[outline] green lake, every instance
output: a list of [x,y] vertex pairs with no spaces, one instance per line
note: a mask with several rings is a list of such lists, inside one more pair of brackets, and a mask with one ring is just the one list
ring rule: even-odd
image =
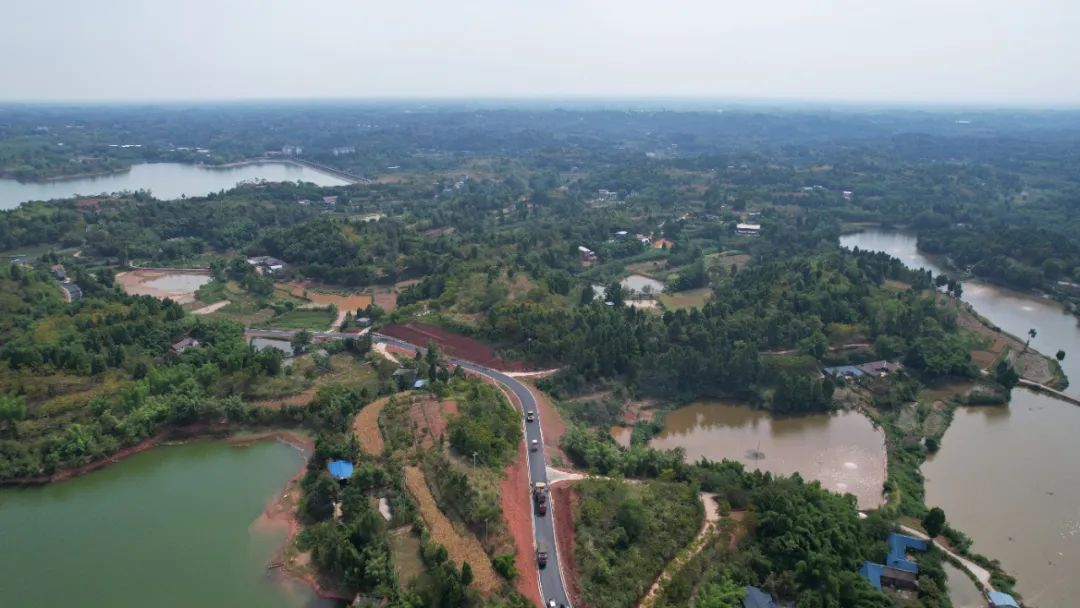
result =
[[318,600],[307,587],[284,579],[266,567],[285,541],[285,526],[257,523],[264,508],[304,464],[304,455],[293,447],[276,441],[261,441],[246,447],[234,447],[223,441],[201,440],[181,445],[158,447],[88,475],[48,486],[0,489],[0,592],[4,606],[44,608],[78,606],[86,608],[173,607],[289,608],[332,605]]

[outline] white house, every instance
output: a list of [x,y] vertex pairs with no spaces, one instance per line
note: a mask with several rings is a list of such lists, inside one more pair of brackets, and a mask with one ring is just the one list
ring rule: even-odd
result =
[[761,227],[760,224],[738,223],[736,227],[736,234],[756,236],[760,234]]

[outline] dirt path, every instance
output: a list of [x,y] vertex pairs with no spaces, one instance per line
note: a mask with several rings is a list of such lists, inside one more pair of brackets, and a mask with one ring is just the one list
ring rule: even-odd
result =
[[392,397],[385,397],[375,401],[363,407],[354,419],[352,429],[358,440],[360,449],[367,454],[373,456],[381,456],[384,450],[384,441],[378,423],[381,412],[391,398],[408,398],[409,393],[401,393]]
[[427,485],[423,473],[418,467],[405,467],[405,479],[407,488],[418,505],[419,511],[430,531],[432,540],[443,545],[447,550],[450,560],[459,565],[464,562],[468,562],[473,570],[474,577],[473,586],[484,594],[489,595],[497,591],[500,586],[500,580],[495,572],[487,555],[477,539],[470,534],[460,535],[450,521],[439,509],[436,502]]
[[534,552],[534,532],[531,524],[532,506],[528,491],[529,477],[527,458],[524,444],[519,444],[517,457],[514,463],[506,467],[500,486],[500,503],[503,513],[503,519],[514,540],[516,548],[515,563],[518,575],[514,585],[517,591],[531,600],[534,605],[543,605],[539,589],[539,581]]
[[956,560],[978,580],[987,590],[994,589],[991,583],[991,575],[989,571],[968,559],[954,553],[950,547],[934,539],[930,539],[927,534],[907,526],[899,526],[903,532],[917,538],[930,541],[948,555]]
[[384,358],[395,363],[399,363],[397,356],[389,351],[387,344],[377,342],[373,344],[373,350],[378,354]]
[[715,498],[717,494],[702,492],[698,494],[704,505],[704,519],[698,533],[686,548],[675,557],[662,571],[639,604],[640,608],[651,608],[655,603],[664,584],[668,582],[672,576],[680,570],[695,556],[702,551],[716,530],[716,526],[720,519],[720,515]]
[[212,313],[223,308],[231,303],[229,300],[223,300],[192,311],[191,314],[198,315],[204,315]]

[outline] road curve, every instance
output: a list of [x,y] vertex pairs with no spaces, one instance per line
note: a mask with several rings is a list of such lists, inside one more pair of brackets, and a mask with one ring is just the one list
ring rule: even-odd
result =
[[[530,484],[537,482],[548,482],[544,450],[544,443],[539,419],[540,413],[534,396],[524,384],[507,374],[471,362],[448,356],[447,360],[451,363],[473,373],[485,376],[504,386],[516,396],[524,411],[535,412],[536,422],[524,424],[525,431],[524,436],[528,461]],[[538,569],[542,597],[545,604],[552,600],[558,605],[571,606],[563,580],[562,565],[558,551],[553,520],[555,506],[549,496],[549,507],[547,516],[538,516],[534,507],[531,511],[535,545],[547,548],[549,559],[546,569]],[[296,332],[292,330],[264,329],[251,328],[244,331],[247,337],[291,338]],[[372,332],[373,341],[409,350],[424,350],[424,347]],[[312,336],[337,339],[354,338],[358,335],[338,332],[311,332]],[[535,452],[528,449],[533,440],[537,441],[538,448]],[[530,492],[529,503],[533,505],[530,488],[521,488],[522,492]]]

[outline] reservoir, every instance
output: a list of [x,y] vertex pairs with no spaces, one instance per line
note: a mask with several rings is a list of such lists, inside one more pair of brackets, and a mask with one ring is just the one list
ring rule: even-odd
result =
[[[1008,407],[960,407],[943,439],[941,449],[923,465],[927,504],[942,507],[951,521],[974,540],[974,550],[1001,561],[1006,571],[1018,578],[1017,588],[1032,605],[1071,606],[1080,592],[1080,528],[1080,464],[1075,430],[1080,428],[1080,407],[1017,387]],[[1031,345],[1043,353],[1053,355],[1059,348],[1067,352],[1062,367],[1073,384],[1065,392],[1080,394],[1080,331],[1075,318],[1051,300],[1024,294],[975,280],[964,281],[963,299],[988,320],[1024,340],[1030,327],[1038,332]],[[933,262],[917,252],[915,236],[897,231],[872,230],[842,237],[840,245],[888,252],[914,267],[932,268]]]
[[758,469],[782,475],[790,475],[797,472],[807,481],[815,480],[831,491],[854,494],[863,510],[881,505],[886,463],[884,433],[874,429],[869,420],[857,412],[844,411],[777,418],[764,411],[737,404],[715,401],[699,401],[672,411],[664,415],[664,430],[650,441],[650,446],[659,449],[685,448],[688,463],[704,457],[716,461],[726,459],[739,461],[749,469]]
[[182,163],[147,163],[135,164],[128,171],[98,176],[35,182],[21,182],[11,179],[0,179],[0,210],[14,208],[26,201],[68,198],[79,195],[89,196],[122,191],[149,190],[156,198],[164,200],[201,196],[232,188],[240,181],[262,179],[269,181],[311,182],[321,186],[345,185],[347,181],[304,166],[278,162],[263,162],[216,168]]
[[233,447],[222,441],[201,440],[178,446],[158,447],[88,475],[46,486],[0,489],[0,586],[5,606],[81,606],[89,608],[224,606],[243,608],[287,608],[331,606],[316,599],[307,587],[284,579],[266,567],[280,549],[287,533],[283,525],[256,523],[265,507],[303,466],[305,458],[296,448],[276,441],[259,441],[247,447]]

